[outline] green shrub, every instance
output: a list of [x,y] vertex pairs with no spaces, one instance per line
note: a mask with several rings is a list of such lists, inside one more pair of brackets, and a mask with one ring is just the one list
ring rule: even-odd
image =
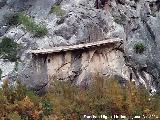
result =
[[136,43],[134,46],[134,50],[137,54],[141,54],[145,51],[145,47],[143,43]]
[[38,27],[34,29],[36,30],[32,30],[35,32],[33,32],[35,37],[42,37],[46,35],[47,35],[48,31],[44,26],[36,26]]
[[28,16],[22,13],[20,13],[19,16],[19,22],[23,25],[25,25],[23,26],[27,29],[26,30],[34,34],[35,37],[42,37],[46,35],[47,35],[48,31],[47,28],[41,25],[36,24],[33,20],[34,19],[32,19]]
[[0,44],[0,57],[4,59],[8,60],[12,62],[16,62],[18,59],[18,50],[20,49],[19,44],[18,44],[11,39],[7,37],[3,37],[5,38],[2,38],[2,40]]
[[53,107],[50,101],[45,99],[42,101],[42,106],[44,115],[47,116],[52,114]]
[[65,15],[65,11],[61,9],[61,6],[59,5],[53,5],[51,8],[50,13],[49,11],[50,14],[53,13],[57,15],[58,16],[64,16]]
[[33,21],[33,19],[23,13],[17,13],[13,14],[6,16],[6,18],[8,25],[16,25],[20,24],[25,25],[23,26],[27,29],[26,30],[34,34],[35,37],[41,37],[45,36],[48,32],[47,28],[41,25],[39,25]]
[[6,19],[8,25],[13,26],[14,25],[18,25],[19,23],[19,14],[17,13],[13,14],[10,14],[4,18]]

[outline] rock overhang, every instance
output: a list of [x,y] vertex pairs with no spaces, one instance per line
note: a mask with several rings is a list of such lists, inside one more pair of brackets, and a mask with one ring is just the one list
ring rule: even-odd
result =
[[113,46],[118,44],[122,45],[120,44],[124,44],[123,43],[122,39],[117,38],[113,38],[111,39],[107,39],[102,41],[98,41],[90,43],[79,44],[75,45],[63,46],[55,47],[48,49],[44,49],[32,50],[28,50],[27,53],[33,54],[37,55],[35,54],[49,54],[62,52],[71,51],[77,50],[86,49],[97,47],[102,47],[100,46],[108,45],[112,44]]

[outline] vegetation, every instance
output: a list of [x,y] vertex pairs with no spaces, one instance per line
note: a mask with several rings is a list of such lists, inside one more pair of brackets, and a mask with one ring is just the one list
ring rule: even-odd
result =
[[53,106],[53,111],[55,115],[59,116],[60,118],[72,120],[73,119],[79,119],[83,117],[83,115],[105,115],[109,116],[118,115],[125,115],[129,118],[131,118],[137,115],[141,116],[142,117],[144,115],[148,116],[153,114],[158,116],[159,114],[160,116],[160,106],[156,106],[156,104],[159,105],[159,99],[158,99],[154,96],[150,96],[149,92],[142,86],[136,87],[135,83],[129,82],[124,86],[123,87],[115,80],[104,80],[104,79],[100,77],[96,77],[92,85],[87,89],[78,88],[70,83],[68,82],[55,82],[54,84],[54,88],[50,89],[46,96],[52,103],[54,107]]
[[49,11],[50,14],[53,13],[57,15],[58,16],[64,16],[65,15],[65,11],[61,9],[61,6],[59,5],[53,5],[51,8],[50,13]]
[[78,87],[68,82],[54,81],[51,88],[45,95],[41,97],[37,96],[34,92],[27,90],[21,83],[17,83],[16,87],[8,86],[7,82],[4,83],[3,87],[0,91],[0,118],[3,119],[12,120],[14,117],[17,120],[27,120],[25,119],[34,120],[80,120],[85,115],[97,115],[95,116],[102,115],[110,116],[117,115],[125,115],[129,120],[136,115],[143,117],[143,115],[149,118],[147,120],[155,120],[155,117],[150,118],[149,119],[150,115],[155,115],[160,116],[160,96],[157,95],[151,96],[147,90],[142,86],[137,87],[133,82],[127,82],[125,86],[120,85],[118,81],[113,79],[105,79],[99,76],[97,76],[92,84],[87,88]]
[[4,59],[8,60],[12,62],[16,62],[18,58],[18,53],[17,53],[19,49],[20,48],[18,44],[11,39],[7,37],[4,37],[0,43],[0,57]]
[[[0,118],[3,120],[41,120],[45,115],[49,115],[49,114],[47,111],[49,110],[45,108],[47,107],[42,105],[43,98],[42,98],[38,96],[33,92],[32,91],[28,91],[25,86],[24,86],[18,82],[17,82],[16,86],[11,86],[10,88],[6,80],[3,85],[2,89],[0,89]],[[47,112],[48,114],[44,113]],[[42,111],[46,110],[45,111],[45,112]]]
[[134,45],[134,49],[137,54],[141,54],[145,51],[145,47],[143,43],[137,43]]
[[41,37],[45,36],[48,32],[47,28],[41,25],[39,25],[33,21],[33,19],[23,13],[18,13],[11,15],[7,17],[8,24],[11,25],[16,25],[20,24],[25,25],[23,26],[27,29],[26,30],[34,34],[35,37]]
[[19,22],[25,26],[26,30],[27,30],[34,34],[35,37],[41,37],[45,36],[48,32],[47,28],[44,27],[44,26],[36,24],[30,17],[22,13],[20,13],[19,16]]
[[19,23],[19,14],[17,13],[13,14],[9,14],[11,15],[6,16],[7,24],[11,26],[16,25],[20,24]]

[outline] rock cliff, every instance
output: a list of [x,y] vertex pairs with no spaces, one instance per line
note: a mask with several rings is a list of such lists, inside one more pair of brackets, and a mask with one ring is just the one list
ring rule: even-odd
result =
[[[51,48],[55,46],[61,46],[92,42],[99,41],[110,38],[119,38],[123,39],[123,51],[119,52],[112,51],[108,57],[111,61],[106,63],[116,65],[114,64],[118,62],[120,64],[114,69],[119,71],[123,67],[124,63],[126,67],[131,70],[135,80],[140,84],[143,84],[150,89],[160,91],[160,85],[159,81],[160,75],[160,65],[159,61],[160,57],[160,41],[159,43],[160,35],[160,0],[106,0],[106,3],[102,5],[103,0],[99,0],[99,9],[97,9],[96,0],[22,0],[0,0],[0,34],[2,37],[5,36],[11,38],[16,42],[22,45],[23,47],[20,52],[20,60],[18,63],[18,69],[16,73],[13,66],[13,70],[5,71],[8,66],[14,65],[14,63],[6,63],[6,67],[2,67],[2,76],[6,75],[8,77],[13,79],[15,75],[30,87],[34,87],[38,85],[38,81],[32,79],[33,70],[31,65],[32,61],[32,56],[26,53],[27,50],[32,49],[42,49]],[[25,10],[25,14],[33,18],[36,23],[44,25],[48,30],[48,34],[41,38],[35,38],[30,32],[26,31],[24,25],[11,26],[7,25],[5,16],[12,14],[16,12],[21,12]],[[54,5],[58,6],[60,15],[51,11]],[[120,55],[119,61],[114,61],[113,59],[118,57]],[[74,64],[77,66],[82,65],[78,62]],[[122,73],[116,74],[123,78]],[[78,70],[75,74],[80,77]],[[82,62],[84,67],[86,62]],[[144,51],[138,52],[135,51],[143,50]],[[35,81],[33,82],[26,82],[28,81]],[[74,56],[78,56],[78,52],[77,54]],[[83,57],[82,61],[85,61]],[[96,61],[99,58],[95,58]],[[2,64],[5,66],[5,63]]]

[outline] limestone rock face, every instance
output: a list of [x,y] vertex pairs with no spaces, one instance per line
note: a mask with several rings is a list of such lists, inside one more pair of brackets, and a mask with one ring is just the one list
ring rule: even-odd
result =
[[[32,56],[26,53],[27,50],[32,49],[42,49],[51,48],[55,46],[73,45],[76,44],[85,43],[103,40],[109,38],[119,38],[123,39],[123,43],[124,51],[118,52],[113,50],[107,54],[107,58],[104,58],[104,56],[96,55],[93,51],[93,61],[91,62],[89,61],[88,56],[90,54],[81,54],[80,59],[75,62],[72,66],[68,68],[68,63],[64,69],[70,73],[72,78],[78,79],[77,83],[81,82],[81,79],[90,79],[84,74],[89,74],[87,71],[95,65],[102,65],[95,68],[105,69],[101,72],[105,75],[110,73],[119,75],[123,78],[127,79],[128,73],[125,69],[131,69],[135,80],[139,83],[143,83],[147,87],[150,89],[160,90],[160,84],[159,80],[160,76],[160,65],[159,61],[160,57],[160,41],[160,4],[159,0],[137,0],[139,1],[131,0],[108,0],[104,8],[96,9],[95,4],[95,0],[12,0],[0,0],[0,10],[0,36],[7,36],[12,38],[23,46],[23,50],[21,52],[21,61],[18,66],[18,75],[20,79],[31,87],[37,86],[39,84],[38,80],[32,80],[33,72],[34,74],[32,63]],[[26,31],[22,25],[9,27],[5,22],[5,18],[4,15],[24,10],[25,9],[28,15],[32,17],[37,23],[45,25],[49,31],[48,35],[42,38],[36,38],[30,33]],[[51,7],[56,4],[60,5],[62,10],[65,11],[65,15],[59,16],[54,13],[50,13]],[[145,46],[145,51],[141,54],[137,54],[134,49],[135,44],[141,43]],[[113,69],[106,69],[107,64]],[[79,56],[78,52],[71,56]],[[41,86],[45,85],[45,80],[43,80]],[[76,68],[75,72],[72,72],[72,68]],[[29,84],[34,82],[27,82],[30,81],[34,81],[35,84]],[[125,70],[121,71],[124,66]],[[99,63],[95,62],[97,59]],[[69,61],[69,55],[67,61]],[[59,61],[58,57],[56,61]],[[87,66],[87,69],[84,67]],[[58,63],[55,64],[59,65]]]
[[85,81],[87,85],[88,83],[91,78],[92,77],[98,73],[101,73],[106,76],[115,75],[120,76],[124,79],[129,79],[129,69],[125,66],[125,62],[123,57],[123,53],[120,51],[112,50],[106,49],[108,48],[105,48],[101,49],[89,50],[81,51],[81,50],[77,53],[76,54],[77,51],[68,52],[63,54],[49,55],[48,59],[50,60],[50,63],[48,63],[48,73],[50,77],[56,76],[61,80],[71,80],[80,85],[85,83]]
[[[71,50],[70,49],[58,52],[48,52],[44,50],[40,50],[42,51],[34,55],[32,52],[32,59],[30,64],[32,69],[32,74],[30,74],[31,76],[30,75],[28,79],[29,80],[23,82],[27,82],[29,81],[30,84],[38,86],[39,85],[43,86],[44,85],[48,84],[54,80],[55,79],[62,80],[64,81],[69,80],[76,84],[84,86],[89,84],[91,82],[91,78],[96,77],[99,73],[103,75],[103,76],[110,77],[115,76],[119,77],[120,82],[122,83],[130,79],[130,73],[132,72],[130,68],[125,65],[124,53],[120,50],[119,44],[112,42],[114,43],[109,43],[105,45],[93,47],[80,48],[76,48]],[[22,75],[23,78],[26,75]],[[84,45],[87,46],[87,44]]]

